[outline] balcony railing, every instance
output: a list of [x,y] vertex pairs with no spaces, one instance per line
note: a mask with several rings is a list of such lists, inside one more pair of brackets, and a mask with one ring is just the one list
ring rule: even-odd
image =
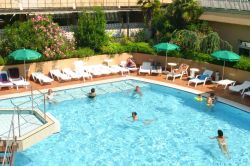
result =
[[198,0],[201,6],[206,8],[223,9],[228,9],[244,11],[250,11],[250,0]]
[[[107,7],[113,7],[117,8],[124,7],[138,7],[137,2],[139,0],[0,0],[0,9],[14,9],[23,10],[36,9],[40,9],[44,10],[52,8],[69,8],[74,9],[81,8],[98,6]],[[169,3],[173,0],[160,0],[161,3]]]

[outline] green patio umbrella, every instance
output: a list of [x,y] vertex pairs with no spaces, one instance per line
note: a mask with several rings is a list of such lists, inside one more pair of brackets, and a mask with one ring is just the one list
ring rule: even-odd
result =
[[40,58],[42,55],[40,53],[30,49],[19,49],[9,54],[8,57],[14,60],[20,61],[24,61],[24,67],[25,81],[26,79],[26,68],[25,61],[35,60]]
[[211,55],[215,58],[219,60],[223,60],[224,61],[223,70],[222,79],[224,78],[224,74],[225,62],[227,61],[231,62],[235,62],[240,60],[240,56],[237,54],[233,52],[225,50],[220,50],[213,52]]
[[165,67],[165,71],[166,71],[167,65],[167,52],[170,51],[175,50],[179,50],[180,48],[178,45],[170,43],[160,43],[153,46],[157,51],[166,51]]

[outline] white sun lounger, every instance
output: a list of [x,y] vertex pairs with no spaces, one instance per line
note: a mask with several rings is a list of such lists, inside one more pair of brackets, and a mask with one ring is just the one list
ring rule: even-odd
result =
[[19,69],[15,67],[11,68],[8,69],[9,81],[11,81],[18,91],[19,87],[25,87],[27,89],[30,84],[30,82],[26,81],[23,77],[19,75]]
[[59,81],[67,81],[71,80],[71,77],[67,76],[69,75],[64,74],[58,69],[53,69],[52,71],[51,69],[49,73],[53,79],[55,78]]
[[168,73],[166,77],[167,80],[169,77],[172,77],[173,79],[174,82],[176,78],[180,77],[181,80],[184,74],[187,74],[187,71],[189,67],[189,65],[184,64],[180,64],[182,65],[177,69],[174,69],[173,72]]
[[233,86],[229,86],[229,90],[235,92],[240,92],[242,95],[244,93],[246,89],[250,88],[250,81],[244,81],[242,84]]
[[190,83],[194,83],[196,88],[197,84],[203,83],[203,87],[207,81],[208,80],[210,79],[213,73],[213,71],[209,70],[205,70],[202,75],[197,75],[196,78],[192,79],[188,81],[188,85],[189,87]]
[[160,66],[153,66],[151,70],[151,74],[162,74],[162,67]]
[[139,69],[138,73],[141,74],[141,73],[145,73],[150,75],[151,69],[152,69],[151,62],[143,62]]
[[101,76],[102,74],[102,73],[98,67],[96,66],[84,66],[83,70],[84,68],[84,72],[85,71],[89,73],[94,76]]
[[63,73],[72,78],[73,79],[79,79],[83,78],[82,75],[77,73],[73,71],[69,68],[64,68],[63,70],[62,68],[62,73]]
[[83,78],[87,78],[92,80],[92,74],[90,73],[86,70],[86,66],[85,66],[83,61],[75,61],[74,63],[75,67],[75,71],[78,75],[82,75]]
[[0,90],[3,86],[4,87],[12,88],[13,87],[13,83],[10,81],[8,76],[7,71],[0,71]]
[[49,84],[54,81],[53,79],[47,76],[40,72],[33,72],[31,75],[34,81],[38,81],[41,85],[44,84]]
[[244,92],[242,97],[244,98],[246,94],[247,95],[250,96],[250,91],[246,92]]
[[130,74],[129,73],[129,72],[128,68],[123,67],[116,65],[114,65],[110,67],[111,71],[113,70],[118,71],[118,74],[120,72],[123,77],[124,73]]

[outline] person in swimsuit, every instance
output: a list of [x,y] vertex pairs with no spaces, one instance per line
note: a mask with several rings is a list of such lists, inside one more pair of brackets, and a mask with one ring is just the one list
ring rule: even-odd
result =
[[134,89],[134,94],[140,94],[138,95],[142,96],[142,94],[141,90],[139,86],[136,86],[135,91]]
[[201,95],[202,94],[198,94],[195,98],[195,100],[200,102],[204,100],[203,99]]
[[91,98],[95,98],[96,96],[95,88],[92,88],[90,92],[88,93],[88,97]]
[[131,68],[135,68],[136,66],[135,62],[130,58],[127,59],[126,67]]
[[48,91],[46,95],[46,99],[50,102],[52,102],[56,103],[55,99],[54,101],[54,97],[55,93],[51,90],[53,89],[48,89]]
[[133,121],[137,121],[138,119],[137,113],[136,112],[132,112],[132,117]]
[[218,136],[212,137],[209,139],[217,139],[218,143],[219,146],[221,150],[226,157],[230,158],[230,156],[228,150],[228,149],[225,138],[227,138],[223,136],[223,131],[222,130],[218,130]]
[[216,101],[216,97],[214,93],[210,93],[210,95],[207,99],[207,106],[211,107],[212,106],[214,105]]

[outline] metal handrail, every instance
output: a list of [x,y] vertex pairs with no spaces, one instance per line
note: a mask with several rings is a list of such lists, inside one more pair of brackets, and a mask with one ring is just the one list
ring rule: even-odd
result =
[[7,143],[6,145],[4,154],[3,159],[2,166],[6,165],[4,164],[9,162],[8,159],[7,155],[8,151],[8,150],[10,146],[11,139],[10,138],[11,132],[13,132],[13,141],[15,138],[14,134],[15,136],[14,129],[14,122],[15,110],[13,110],[12,118],[11,123],[9,130],[8,136],[6,141]]

